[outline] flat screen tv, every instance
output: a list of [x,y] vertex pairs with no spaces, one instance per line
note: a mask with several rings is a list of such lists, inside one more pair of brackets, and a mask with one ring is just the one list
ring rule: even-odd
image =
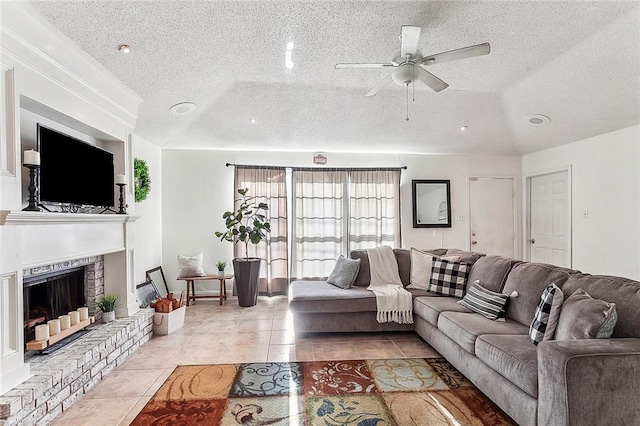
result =
[[37,142],[41,160],[39,183],[40,203],[57,203],[103,207],[113,207],[115,186],[114,179],[114,166],[112,153],[67,135],[38,124],[37,129]]

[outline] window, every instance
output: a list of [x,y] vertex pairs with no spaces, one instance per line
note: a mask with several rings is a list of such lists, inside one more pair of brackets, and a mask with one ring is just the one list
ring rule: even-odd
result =
[[[256,246],[250,245],[250,256],[266,259],[261,268],[259,290],[261,294],[286,294],[288,282],[298,279],[325,279],[334,268],[336,259],[342,254],[347,255],[351,250],[371,248],[383,245],[400,247],[400,169],[287,169],[280,167],[236,166],[235,189],[249,188],[249,194],[269,205],[268,215],[272,230],[262,242]],[[241,245],[236,245],[235,257],[240,256]],[[288,224],[288,211],[293,220]],[[287,195],[287,186],[291,186],[291,193]],[[291,257],[291,272],[287,270]]]
[[331,272],[338,257],[352,250],[370,248],[385,244],[396,247],[400,245],[400,204],[399,200],[400,170],[377,169],[355,170],[301,170],[293,171],[294,223],[292,233],[292,279],[303,279],[326,278]]

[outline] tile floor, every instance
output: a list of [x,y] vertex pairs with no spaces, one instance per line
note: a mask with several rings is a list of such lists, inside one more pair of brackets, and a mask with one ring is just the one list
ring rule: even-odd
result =
[[178,364],[199,364],[282,361],[310,361],[314,360],[428,357],[439,355],[413,332],[375,333],[332,333],[295,336],[286,296],[273,297],[260,297],[257,305],[249,308],[239,307],[235,298],[229,298],[222,307],[217,300],[199,300],[187,308],[184,327],[167,336],[155,336],[101,382],[55,420],[54,426],[82,425],[103,426],[128,426]]

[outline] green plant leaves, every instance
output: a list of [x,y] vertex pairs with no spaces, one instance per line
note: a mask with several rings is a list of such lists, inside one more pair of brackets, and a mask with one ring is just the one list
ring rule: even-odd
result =
[[216,232],[215,235],[222,241],[229,241],[242,242],[247,246],[249,242],[257,245],[266,236],[265,232],[271,232],[270,224],[267,220],[266,212],[269,208],[267,203],[262,202],[255,204],[255,197],[248,197],[248,188],[236,190],[242,197],[235,201],[240,203],[235,212],[228,211],[223,214],[222,218],[225,219],[225,227],[228,229],[224,232]]
[[146,161],[136,158],[134,160],[134,182],[135,198],[135,202],[140,202],[146,199],[150,190],[151,186],[151,180],[149,175],[149,171]]

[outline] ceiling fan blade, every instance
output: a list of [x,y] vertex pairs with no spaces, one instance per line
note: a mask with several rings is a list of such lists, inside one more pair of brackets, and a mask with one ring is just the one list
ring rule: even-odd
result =
[[392,81],[391,76],[390,74],[389,76],[385,77],[385,79],[380,82],[369,91],[365,96],[368,97],[374,96],[387,84],[391,81]]
[[447,88],[449,85],[436,76],[420,67],[414,67],[417,73],[416,78],[436,92],[439,92]]
[[405,59],[407,54],[412,55],[416,53],[420,36],[421,31],[421,27],[413,26],[402,26],[401,37],[401,56]]
[[438,64],[444,62],[457,60],[476,56],[485,55],[490,53],[490,43],[483,43],[477,45],[471,46],[427,56],[422,59],[421,64],[424,65],[429,65]]
[[360,68],[376,68],[392,67],[396,66],[390,63],[379,64],[371,63],[337,63],[334,68],[337,69]]

